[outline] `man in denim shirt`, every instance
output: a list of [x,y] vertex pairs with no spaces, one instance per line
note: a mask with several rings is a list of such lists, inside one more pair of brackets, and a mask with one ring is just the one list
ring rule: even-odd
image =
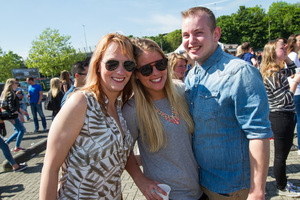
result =
[[265,188],[269,162],[269,138],[273,136],[269,119],[269,107],[266,93],[261,76],[258,70],[248,63],[222,51],[218,43],[221,33],[220,28],[216,26],[216,20],[211,10],[201,7],[195,7],[183,12],[182,33],[184,47],[192,59],[196,61],[195,67],[191,69],[185,81],[186,85],[186,95],[190,107],[190,111],[195,123],[195,131],[193,141],[194,153],[200,168],[200,179],[201,187],[210,200],[235,199],[253,199],[258,200],[265,199]]

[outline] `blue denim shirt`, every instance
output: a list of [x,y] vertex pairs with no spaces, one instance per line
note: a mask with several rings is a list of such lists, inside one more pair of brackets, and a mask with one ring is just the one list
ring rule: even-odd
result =
[[196,159],[200,167],[200,181],[202,185],[211,191],[218,193],[226,194],[246,188],[250,188],[249,139],[256,139],[269,138],[273,136],[269,119],[269,107],[266,92],[261,75],[257,69],[248,63],[242,60],[224,52],[219,46],[216,51],[200,66],[195,66],[189,73],[185,81],[186,85],[186,96],[189,103],[190,112],[195,122],[195,131],[193,141],[193,146]]

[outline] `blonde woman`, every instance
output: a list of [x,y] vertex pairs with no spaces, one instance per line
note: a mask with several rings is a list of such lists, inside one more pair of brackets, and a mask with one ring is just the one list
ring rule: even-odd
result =
[[[100,199],[121,200],[121,176],[126,164],[128,157],[133,146],[133,140],[126,127],[126,124],[121,113],[121,108],[122,104],[132,93],[131,85],[129,80],[136,66],[133,54],[133,49],[131,41],[125,36],[118,34],[108,34],[100,40],[92,56],[90,63],[85,86],[71,95],[55,118],[51,126],[47,143],[47,148],[41,177],[40,194],[40,199]],[[58,187],[58,173],[61,167],[62,173]]]
[[59,78],[52,78],[50,81],[50,91],[48,93],[47,98],[49,98],[52,102],[53,106],[54,106],[52,110],[52,120],[56,116],[60,109],[61,102],[64,95],[64,94],[60,89],[60,82]]
[[[25,115],[27,115],[27,113],[21,109],[20,110],[19,104],[19,100],[14,92],[18,86],[16,80],[16,79],[11,78],[6,81],[1,97],[1,98],[7,102],[7,107],[6,111],[10,113],[15,113],[19,114],[19,111],[23,113]],[[24,134],[26,131],[26,129],[23,124],[18,117],[18,118],[10,120],[9,120],[13,125],[15,129],[15,133],[11,135],[11,137],[5,141],[8,144],[14,140],[15,139],[16,139],[16,143],[15,145],[14,152],[17,152],[25,149],[20,147],[21,142]]]
[[178,79],[182,81],[184,80],[186,69],[187,71],[187,66],[188,60],[185,56],[177,53],[171,53],[168,57],[168,65],[170,65],[169,68],[173,71],[171,71],[173,80],[174,79]]
[[60,77],[61,85],[61,89],[65,94],[71,87],[71,83],[70,74],[67,70],[62,70],[64,71],[61,71]]
[[[299,197],[300,193],[294,185],[287,181],[286,172],[286,160],[293,142],[294,130],[294,121],[295,107],[293,99],[296,88],[300,82],[300,74],[295,74],[295,72],[296,66],[287,55],[286,49],[284,45],[281,41],[275,40],[266,44],[264,48],[261,66],[261,71],[267,93],[270,110],[270,114],[269,116],[272,126],[272,130],[274,134],[274,145],[275,149],[274,164],[274,168],[273,170],[276,181],[278,192],[279,195],[291,197]],[[290,88],[287,77],[292,76],[294,73],[295,75],[291,82],[292,83]],[[281,66],[282,61],[287,64],[287,69]]]
[[135,55],[137,62],[137,69],[133,74],[132,81],[134,92],[134,97],[127,102],[123,109],[123,114],[134,140],[138,142],[144,174],[140,170],[132,152],[128,162],[126,168],[141,191],[147,199],[160,199],[155,190],[159,191],[158,183],[164,183],[171,187],[170,199],[191,200],[199,199],[202,194],[199,184],[198,167],[192,149],[192,135],[194,126],[193,121],[189,113],[188,106],[184,96],[184,87],[176,86],[172,83],[171,70],[167,64],[167,60],[163,52],[153,40],[136,38],[132,41],[135,46]]

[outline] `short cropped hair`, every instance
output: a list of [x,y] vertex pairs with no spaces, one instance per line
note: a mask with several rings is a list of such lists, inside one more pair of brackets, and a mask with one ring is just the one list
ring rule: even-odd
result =
[[215,16],[211,10],[205,7],[195,7],[191,8],[185,11],[181,12],[181,14],[183,18],[188,18],[186,17],[197,15],[199,13],[203,12],[207,14],[208,18],[209,18],[211,23],[209,23],[210,27],[211,27],[211,31],[213,32],[217,26],[216,24],[216,20]]
[[75,62],[72,66],[71,69],[71,73],[74,78],[75,76],[75,74],[78,73],[83,73],[81,72],[85,71],[85,67],[88,67],[89,63],[85,61],[77,61],[79,62]]

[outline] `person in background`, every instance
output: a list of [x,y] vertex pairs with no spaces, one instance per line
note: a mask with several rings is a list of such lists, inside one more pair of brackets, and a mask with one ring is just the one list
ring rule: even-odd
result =
[[70,89],[72,84],[71,83],[70,74],[67,70],[63,70],[62,72],[61,70],[60,77],[61,85],[61,89],[64,93],[64,94]]
[[13,158],[11,154],[8,146],[7,143],[6,144],[2,138],[1,136],[0,138],[0,147],[2,151],[4,156],[12,167],[12,170],[16,172],[19,172],[25,170],[27,168],[27,164],[24,162],[25,163],[21,163],[17,164],[15,160]]
[[[16,82],[18,86],[16,90],[15,91],[17,95],[18,99],[19,97],[20,108],[27,113],[26,118],[28,122],[30,119],[27,109],[27,106],[30,105],[29,101],[25,92],[20,86],[19,80],[17,79],[16,78]],[[21,112],[20,113],[23,117],[23,113]]]
[[[287,52],[288,56],[295,64],[297,68],[300,68],[300,62],[298,57],[298,53],[300,49],[300,34],[294,34],[290,36],[287,41]],[[298,141],[297,146],[295,145],[292,146],[292,150],[295,150],[295,147],[297,147],[297,152],[299,156],[300,154],[300,85],[298,85],[295,92],[294,93],[294,102],[296,109],[295,126],[297,123],[297,137]],[[292,79],[289,79],[291,85],[293,83]]]
[[[20,110],[19,104],[19,100],[16,94],[15,93],[16,88],[18,87],[17,84],[16,80],[12,78],[11,78],[6,81],[1,97],[2,98],[7,102],[7,107],[6,112],[11,113],[17,113],[19,116],[19,112],[21,112],[25,115],[27,115],[27,113],[21,109]],[[20,147],[21,142],[25,132],[26,132],[26,129],[21,121],[19,117],[15,118],[17,119],[13,119],[9,120],[12,124],[14,127],[15,133],[14,133],[5,141],[8,145],[11,142],[15,139],[16,139],[16,143],[15,145],[14,152],[17,152],[25,149]]]
[[[297,191],[297,187],[287,180],[286,173],[286,160],[293,142],[294,130],[294,121],[295,107],[293,99],[294,93],[300,81],[300,74],[295,74],[296,65],[294,63],[288,56],[283,42],[276,40],[274,40],[267,43],[264,48],[261,66],[261,71],[268,97],[270,109],[270,119],[274,136],[274,145],[275,149],[274,162],[274,169],[273,169],[279,195],[290,197],[300,197],[300,191]],[[287,77],[295,75],[292,82],[291,86],[290,88]],[[281,66],[282,61],[286,63],[287,67]]]
[[[92,56],[86,83],[84,87],[72,94],[53,121],[50,130],[47,143],[47,148],[42,171],[40,189],[40,200],[51,199],[98,199],[121,200],[121,176],[127,162],[128,157],[133,147],[133,140],[126,126],[126,122],[122,116],[121,109],[122,105],[132,94],[132,88],[130,82],[131,74],[135,70],[136,64],[133,55],[133,47],[131,41],[125,36],[117,34],[108,34],[101,38]],[[61,167],[62,175],[58,182],[58,175]]]
[[180,84],[176,86],[173,84],[171,64],[169,65],[166,57],[160,47],[153,40],[136,38],[132,40],[135,47],[135,55],[137,62],[137,70],[133,73],[132,82],[134,93],[134,97],[125,104],[122,111],[127,122],[128,128],[134,139],[138,144],[140,152],[144,175],[137,164],[132,152],[126,166],[127,170],[141,191],[147,199],[158,199],[159,197],[154,191],[159,190],[158,183],[163,183],[171,186],[170,199],[191,200],[199,200],[203,193],[199,185],[198,166],[193,154],[192,147],[193,121],[189,113],[187,103],[184,97],[184,87]]
[[243,53],[242,48],[241,44],[240,46],[239,44],[238,47],[237,47],[235,56],[238,57]]
[[185,77],[186,77],[189,71],[194,67],[195,63],[195,61],[191,59],[189,55],[188,55],[186,51],[182,54],[187,58],[188,62],[187,63],[187,68],[185,72]]
[[51,96],[52,101],[55,106],[55,107],[52,111],[52,121],[54,118],[60,110],[61,107],[60,107],[62,99],[64,95],[64,94],[60,89],[60,82],[59,78],[52,78],[50,81],[50,91],[48,92],[48,96]]
[[176,53],[171,53],[168,57],[168,61],[169,69],[171,69],[172,77],[174,79],[178,79],[182,81],[184,80],[186,69],[187,71],[187,63],[188,61],[186,57],[180,54]]
[[72,85],[70,89],[66,92],[61,102],[61,107],[63,106],[69,94],[72,93],[77,87],[77,89],[85,85],[86,80],[87,72],[88,74],[89,59],[86,60],[88,61],[79,61],[73,64],[71,68],[71,73],[74,78],[74,85]]
[[193,139],[193,150],[199,166],[201,188],[210,200],[231,200],[235,199],[244,200],[261,200],[265,198],[266,179],[268,174],[270,145],[269,138],[273,135],[269,118],[269,106],[266,91],[259,71],[249,63],[224,52],[218,43],[222,30],[216,26],[216,20],[212,11],[204,7],[195,7],[182,12],[182,30],[183,46],[192,59],[196,61],[195,67],[189,73],[185,80],[186,88],[186,96],[195,125]]
[[259,67],[259,66],[254,53],[250,42],[244,42],[241,46],[242,51],[243,53],[237,56],[244,60],[248,62],[257,68]]
[[42,88],[39,84],[35,83],[34,78],[32,77],[28,77],[26,80],[29,85],[28,90],[28,98],[30,99],[30,103],[31,111],[33,117],[34,123],[35,128],[34,131],[36,134],[39,130],[39,124],[37,116],[37,112],[38,113],[41,119],[44,131],[47,130],[47,125],[45,116],[43,112],[42,103],[41,103],[43,95]]

